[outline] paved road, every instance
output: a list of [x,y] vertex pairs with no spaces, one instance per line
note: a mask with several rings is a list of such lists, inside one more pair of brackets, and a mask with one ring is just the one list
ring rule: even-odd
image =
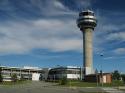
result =
[[[103,93],[105,91],[109,92],[105,89],[99,88],[78,88],[74,87],[70,88],[66,87],[55,86],[57,85],[53,83],[39,82],[30,82],[30,83],[19,85],[9,86],[5,86],[7,87],[0,86],[0,93],[85,93],[98,92],[96,93],[100,92]],[[113,93],[117,93],[115,92],[110,92]],[[116,92],[119,93],[121,92]]]
[[109,93],[125,93],[125,92],[115,88],[104,88],[102,89]]

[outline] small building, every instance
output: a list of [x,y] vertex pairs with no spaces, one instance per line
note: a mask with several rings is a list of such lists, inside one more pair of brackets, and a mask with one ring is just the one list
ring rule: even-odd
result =
[[96,74],[90,74],[85,76],[84,79],[86,82],[92,82],[105,83],[112,83],[112,74],[110,73],[105,73],[101,74],[100,73]]

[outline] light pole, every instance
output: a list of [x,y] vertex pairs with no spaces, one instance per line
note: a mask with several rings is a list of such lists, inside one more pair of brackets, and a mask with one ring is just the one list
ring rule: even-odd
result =
[[[102,65],[101,63],[101,68],[100,72],[101,76],[101,84],[103,88],[103,73],[102,69]],[[99,56],[103,57],[103,54],[102,54]]]
[[103,74],[102,70],[100,70],[101,81],[101,85],[103,88]]
[[80,74],[81,77],[80,78],[82,82],[83,78],[83,68],[81,66],[80,71],[81,76]]
[[99,82],[98,77],[98,70],[96,69],[95,73],[96,71],[96,76],[97,88],[98,86],[98,80]]

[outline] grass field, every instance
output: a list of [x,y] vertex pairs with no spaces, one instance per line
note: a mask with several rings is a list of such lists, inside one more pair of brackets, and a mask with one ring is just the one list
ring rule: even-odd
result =
[[9,86],[14,85],[25,84],[30,82],[32,81],[20,81],[12,82],[4,81],[0,83],[0,85],[4,85],[2,86],[6,85],[4,86],[9,85],[7,86],[11,85]]
[[[80,81],[67,81],[69,82],[65,85],[62,86],[70,86],[68,87],[72,86],[77,87],[102,87],[102,84],[98,84],[98,86],[97,85],[97,83],[93,83]],[[103,84],[103,87],[113,87],[124,86],[125,84],[123,82],[119,81],[114,81],[110,84]]]

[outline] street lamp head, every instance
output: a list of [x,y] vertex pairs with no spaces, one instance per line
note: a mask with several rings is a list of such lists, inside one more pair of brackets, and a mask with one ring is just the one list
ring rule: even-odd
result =
[[90,28],[94,29],[95,28],[97,24],[97,20],[95,16],[93,11],[89,10],[85,10],[87,11],[83,11],[79,13],[79,18],[77,20],[77,25],[80,29],[81,30],[86,28]]

